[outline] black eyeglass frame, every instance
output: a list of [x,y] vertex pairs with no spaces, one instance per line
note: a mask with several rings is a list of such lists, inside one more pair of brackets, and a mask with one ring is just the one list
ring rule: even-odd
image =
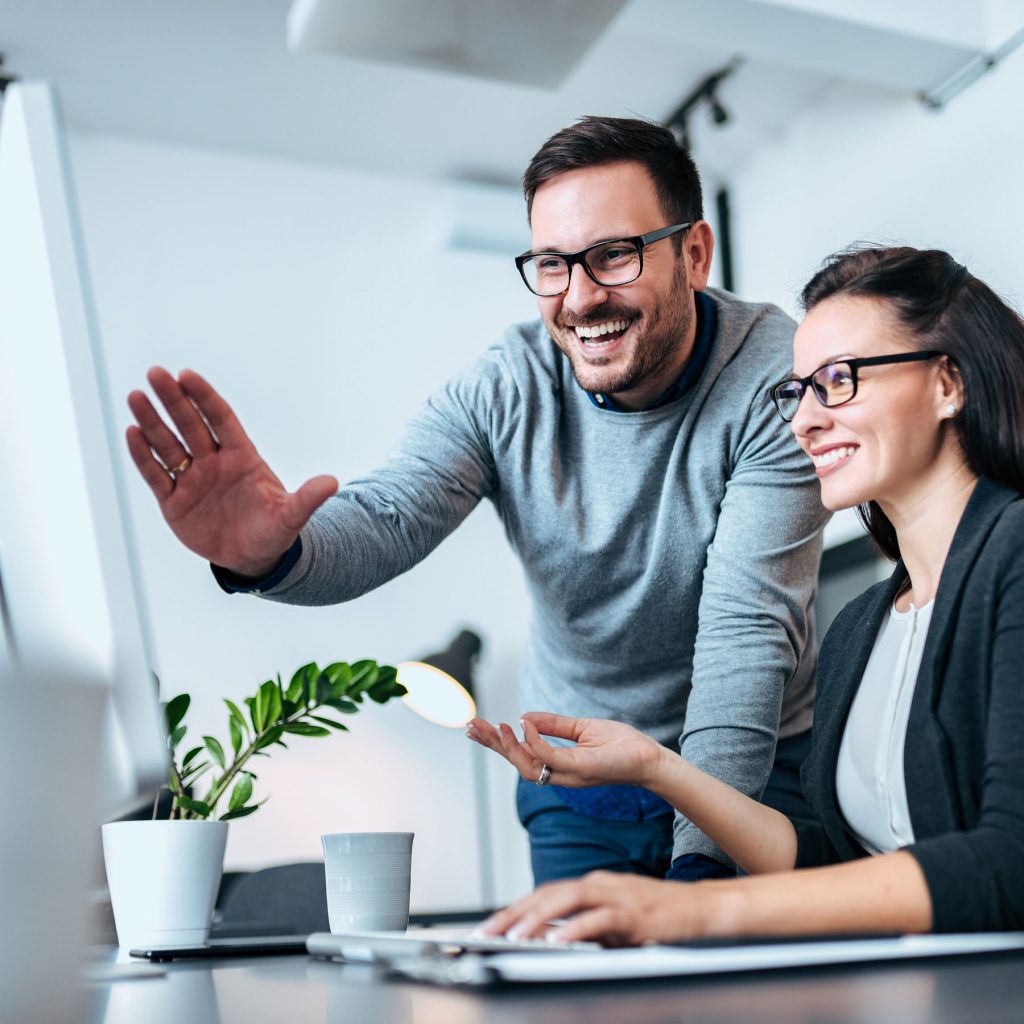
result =
[[[587,275],[593,282],[601,287],[618,287],[633,283],[641,276],[643,269],[643,251],[647,246],[691,227],[694,222],[685,222],[656,230],[643,235],[601,240],[573,253],[565,253],[552,250],[528,251],[514,258],[515,264],[526,286],[532,293],[541,297],[550,297],[566,293],[570,284],[573,267],[578,264],[582,266]],[[600,281],[586,260],[586,256],[590,251],[615,243],[630,243],[636,247],[639,261],[637,274],[628,280],[610,284]],[[566,262],[568,273],[567,283],[564,289],[553,292],[538,292],[530,284],[524,268],[527,262],[543,256],[557,256]]]
[[[930,360],[947,355],[939,350],[919,350],[917,351],[878,356],[835,360],[818,367],[812,374],[802,378],[794,376],[786,378],[768,388],[767,396],[773,403],[781,418],[786,422],[791,422],[809,388],[822,407],[835,408],[848,403],[856,397],[858,389],[858,371],[861,367],[904,363]],[[844,366],[849,368],[851,381],[852,393],[838,402],[829,403],[827,389],[818,389],[814,384],[814,378],[822,371],[832,366]],[[778,393],[779,389],[786,385],[799,385],[800,390],[799,399],[792,415],[786,415],[782,408]]]

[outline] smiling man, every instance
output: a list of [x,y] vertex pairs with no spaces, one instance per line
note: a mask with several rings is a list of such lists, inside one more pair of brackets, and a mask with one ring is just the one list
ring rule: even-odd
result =
[[[547,140],[523,175],[533,246],[515,262],[537,300],[542,320],[512,327],[503,340],[431,397],[409,426],[392,459],[373,475],[339,489],[333,477],[318,477],[289,495],[256,452],[222,398],[198,374],[152,371],[149,379],[178,430],[170,431],[141,391],[129,398],[139,426],[129,429],[129,447],[172,529],[187,546],[212,562],[223,587],[300,605],[351,600],[412,567],[453,531],[483,498],[492,501],[522,562],[535,608],[522,669],[521,708],[624,720],[682,752],[692,763],[793,816],[800,813],[798,770],[806,750],[813,694],[814,641],[811,611],[824,517],[812,468],[765,398],[768,386],[789,371],[794,325],[780,310],[706,288],[715,240],[702,214],[699,176],[689,155],[665,128],[635,119],[585,118]],[[731,873],[731,863],[716,845],[654,795],[628,786],[562,790],[548,773],[518,789],[518,811],[529,834],[537,882],[602,868],[691,879]]]

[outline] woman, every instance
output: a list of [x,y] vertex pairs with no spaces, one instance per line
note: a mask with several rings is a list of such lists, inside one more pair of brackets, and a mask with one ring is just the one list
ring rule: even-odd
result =
[[[794,338],[794,375],[771,389],[771,397],[817,469],[823,504],[833,510],[856,505],[873,539],[897,565],[891,577],[848,604],[830,629],[820,652],[812,750],[801,776],[816,821],[793,821],[727,787],[627,725],[533,713],[524,717],[522,743],[508,726],[473,720],[469,736],[505,756],[527,779],[567,786],[621,783],[640,785],[663,796],[717,842],[749,877],[684,885],[604,872],[546,886],[489,919],[484,930],[521,936],[544,935],[551,920],[569,918],[550,936],[558,940],[595,939],[615,945],[732,935],[870,931],[913,932],[1024,928],[1024,335],[1024,320],[944,252],[867,247],[832,256],[802,292],[805,317]],[[576,742],[553,748],[541,734]]]

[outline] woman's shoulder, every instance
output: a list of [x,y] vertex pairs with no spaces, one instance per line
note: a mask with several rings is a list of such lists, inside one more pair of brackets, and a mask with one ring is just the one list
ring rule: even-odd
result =
[[979,482],[965,512],[950,556],[956,557],[958,548],[975,563],[995,561],[1004,567],[1016,564],[1024,565],[1024,544],[1020,543],[1024,535],[1024,494],[982,477]]

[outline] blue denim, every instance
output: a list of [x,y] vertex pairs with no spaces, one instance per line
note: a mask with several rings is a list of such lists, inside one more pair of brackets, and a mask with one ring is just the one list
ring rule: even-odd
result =
[[[686,881],[732,873],[712,858],[699,855],[685,855],[672,864],[673,818],[671,814],[656,814],[634,820],[611,820],[582,813],[569,807],[554,788],[539,786],[521,779],[517,791],[517,813],[530,838],[531,860],[535,884],[558,879],[577,877],[592,870],[609,870]],[[761,801],[792,818],[811,818],[811,812],[803,800],[799,779],[799,769],[810,748],[810,731],[801,735],[779,741],[774,766]]]

